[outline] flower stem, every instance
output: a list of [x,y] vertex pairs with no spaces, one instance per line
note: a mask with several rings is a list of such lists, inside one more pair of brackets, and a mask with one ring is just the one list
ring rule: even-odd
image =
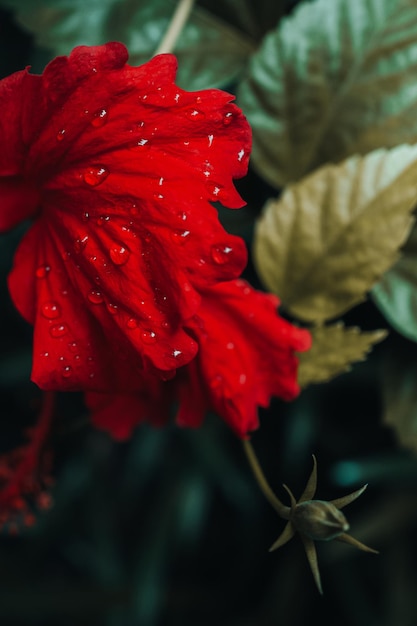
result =
[[176,43],[189,16],[193,7],[194,0],[180,0],[174,13],[167,30],[163,38],[154,54],[168,53],[173,51]]
[[288,520],[289,518],[290,508],[284,505],[275,494],[267,481],[253,448],[249,440],[242,440],[243,447],[252,470],[256,480],[261,490],[266,498],[281,518]]

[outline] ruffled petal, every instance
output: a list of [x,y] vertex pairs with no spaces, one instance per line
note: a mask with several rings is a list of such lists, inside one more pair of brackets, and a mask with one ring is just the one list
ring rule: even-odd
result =
[[[299,393],[297,378],[298,360],[295,353],[307,350],[311,344],[311,337],[307,330],[297,328],[279,316],[276,310],[279,302],[276,297],[254,290],[242,279],[217,285],[204,293],[200,314],[200,324],[195,324],[192,333],[199,345],[198,355],[181,373],[181,377],[178,381],[180,406],[177,419],[182,426],[194,425],[196,417],[193,408],[194,397],[200,398],[200,404],[206,402],[206,410],[212,410],[222,417],[240,437],[246,437],[248,432],[258,427],[258,407],[268,407],[272,395],[288,401],[294,399]],[[202,412],[201,405],[197,411],[199,420]]]
[[[36,92],[36,108],[30,98],[24,98],[12,123],[20,126],[19,171],[0,177],[0,187],[7,190],[0,201],[0,228],[6,228],[32,215],[37,221],[17,252],[9,282],[12,297],[23,316],[36,326],[33,380],[44,389],[81,389],[99,391],[113,379],[116,391],[131,390],[137,371],[156,372],[163,380],[172,376],[176,369],[191,361],[198,348],[185,329],[200,308],[200,290],[239,275],[246,264],[247,253],[244,241],[223,231],[213,201],[234,208],[244,204],[234,188],[233,179],[246,173],[251,141],[249,125],[229,94],[216,90],[188,93],[175,86],[176,59],[171,55],[161,55],[137,68],[126,65],[127,51],[122,44],[112,43],[104,46],[76,48],[69,57],[59,57],[48,65],[42,76],[22,75],[8,83],[0,82],[0,95],[10,109],[23,81],[30,81],[29,96]],[[68,344],[80,346],[79,358],[84,361],[91,357],[100,364],[95,371],[69,362]],[[65,340],[51,341],[51,328],[63,323],[67,329]],[[51,305],[61,315],[51,322],[43,311]],[[71,374],[63,381],[57,358]],[[54,357],[39,361],[39,350]],[[33,280],[47,267],[45,280]]]

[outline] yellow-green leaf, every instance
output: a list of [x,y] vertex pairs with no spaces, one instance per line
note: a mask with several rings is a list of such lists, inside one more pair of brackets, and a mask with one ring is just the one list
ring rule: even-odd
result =
[[405,240],[412,225],[411,211],[417,198],[417,145],[409,146],[404,145],[390,150],[377,150],[363,157],[355,156],[338,165],[326,166],[286,189],[280,199],[268,202],[256,226],[253,247],[255,266],[266,287],[280,297],[285,308],[295,316],[308,321],[319,323],[339,316],[363,300],[370,289],[393,264],[398,259],[398,250]]
[[341,322],[331,326],[323,326],[310,329],[313,341],[312,347],[309,351],[299,355],[299,361],[298,380],[301,387],[305,387],[309,384],[325,382],[344,372],[349,371],[354,362],[364,360],[374,344],[384,339],[387,335],[387,331],[383,330],[364,332],[356,327],[346,328]]
[[296,11],[267,36],[259,50],[252,58],[248,73],[238,92],[238,100],[252,125],[254,141],[252,162],[259,174],[275,187],[279,188],[327,162],[337,162],[356,153],[364,154],[380,147],[393,147],[402,143],[417,141],[417,2],[413,0],[318,0],[301,4]]

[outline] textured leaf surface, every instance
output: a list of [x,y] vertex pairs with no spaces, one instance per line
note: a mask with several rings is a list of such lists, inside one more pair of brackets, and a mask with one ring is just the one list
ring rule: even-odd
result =
[[320,383],[325,382],[342,373],[350,370],[353,363],[364,359],[374,344],[384,339],[387,335],[386,330],[380,330],[368,332],[363,332],[357,327],[346,328],[341,322],[331,326],[324,326],[311,329],[313,340],[312,348],[299,356],[299,363],[298,381],[301,387],[314,383]]
[[278,201],[269,201],[257,225],[254,240],[254,261],[260,276],[266,286],[281,298],[284,306],[295,316],[313,322],[319,322],[339,316],[363,300],[373,285],[397,260],[399,247],[405,241],[412,223],[410,214],[417,197],[417,146],[399,146],[391,150],[377,150],[363,157],[355,156],[338,165],[326,166],[299,182],[288,187]]
[[254,136],[253,163],[260,175],[277,188],[297,179],[326,162],[336,162],[356,153],[364,154],[379,147],[391,147],[404,143],[417,141],[417,80],[417,3],[413,0],[315,0],[301,5],[292,16],[281,21],[279,27],[265,38],[262,46],[252,59],[249,72],[238,93],[238,101],[252,125]]
[[400,333],[409,339],[417,342],[417,228],[415,225],[403,250],[403,255],[393,268],[387,272],[372,290],[372,296],[375,303],[392,326]]
[[[130,51],[129,63],[138,66],[153,56],[169,24],[178,2],[172,0],[153,0],[149,2],[139,2],[132,0],[39,0],[35,3],[31,0],[1,0],[0,4],[13,9],[19,22],[34,35],[38,44],[52,52],[51,56],[66,55],[77,45],[95,45],[117,40],[123,42]],[[195,7],[178,40],[175,49],[179,62],[178,84],[184,88],[194,90],[227,84],[239,75],[254,47],[252,40],[241,32],[202,9]]]

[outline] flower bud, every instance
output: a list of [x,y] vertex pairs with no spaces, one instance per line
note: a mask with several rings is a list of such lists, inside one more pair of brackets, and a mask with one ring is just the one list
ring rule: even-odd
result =
[[313,540],[330,540],[344,533],[349,529],[349,525],[343,513],[338,509],[331,502],[319,500],[308,500],[296,505],[291,516],[291,521],[297,531],[305,535]]

